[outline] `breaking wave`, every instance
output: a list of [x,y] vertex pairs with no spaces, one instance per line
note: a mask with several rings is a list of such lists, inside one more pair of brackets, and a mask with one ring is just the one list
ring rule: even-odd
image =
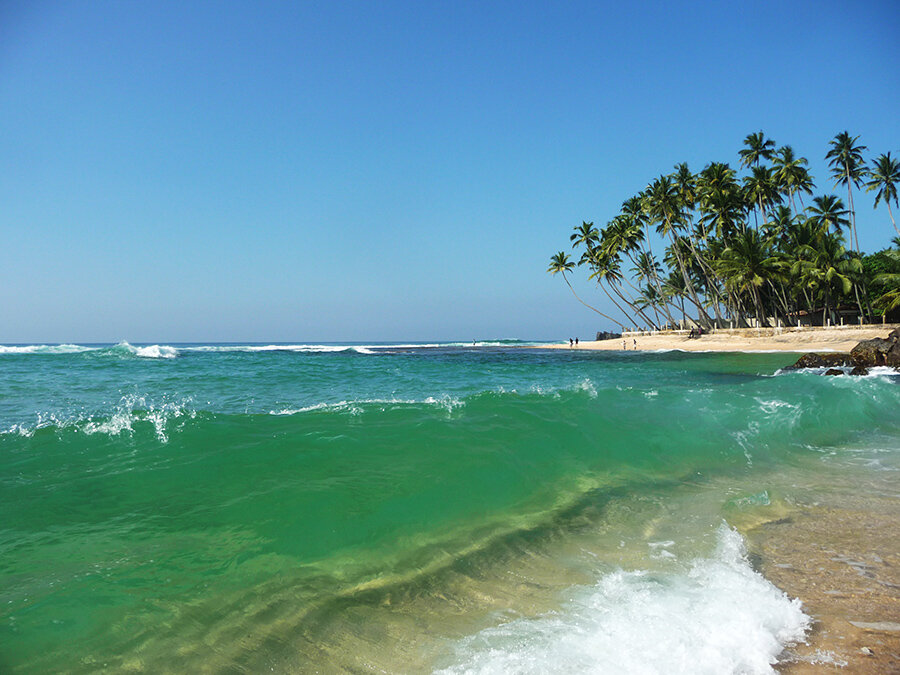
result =
[[482,631],[461,641],[456,648],[456,664],[441,671],[444,675],[565,672],[598,673],[666,673],[692,675],[737,673],[759,675],[775,672],[772,666],[786,646],[803,640],[812,622],[796,599],[791,599],[751,568],[741,536],[723,523],[718,530],[718,547],[711,557],[694,560],[686,570],[674,562],[671,572],[660,574],[622,570],[603,576],[595,586],[576,590],[560,611],[532,618],[521,618]]

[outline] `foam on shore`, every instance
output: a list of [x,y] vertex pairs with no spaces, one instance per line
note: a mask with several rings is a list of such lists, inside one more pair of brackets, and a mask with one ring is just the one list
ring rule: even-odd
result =
[[457,663],[439,672],[450,675],[460,673],[541,673],[545,672],[711,674],[741,673],[752,674],[774,673],[772,666],[787,645],[803,641],[811,623],[797,599],[792,600],[749,566],[741,535],[724,524],[719,528],[717,549],[712,556],[696,560],[687,567],[665,574],[652,574],[642,571],[619,571],[603,576],[595,586],[575,590],[561,610],[532,618],[520,618],[480,632],[461,641],[456,650]]

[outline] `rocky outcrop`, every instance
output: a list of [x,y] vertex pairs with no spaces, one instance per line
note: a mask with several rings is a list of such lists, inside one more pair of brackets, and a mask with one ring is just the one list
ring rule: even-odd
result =
[[835,375],[844,373],[840,368],[853,366],[850,375],[867,375],[869,368],[877,366],[889,366],[900,370],[900,329],[895,329],[885,338],[876,338],[862,341],[858,344],[848,353],[811,353],[805,354],[794,364],[785,368],[785,370],[792,370],[812,368],[828,368],[826,375]]
[[850,358],[853,365],[866,367],[879,366],[891,366],[900,369],[900,329],[895,329],[885,338],[876,338],[860,342],[850,353]]
[[812,368],[836,368],[851,365],[850,355],[846,353],[807,353],[800,357],[798,361],[791,366],[787,366],[784,370],[790,370]]
[[595,341],[598,341],[614,339],[619,339],[623,335],[620,333],[616,333],[604,331],[600,331],[596,333]]

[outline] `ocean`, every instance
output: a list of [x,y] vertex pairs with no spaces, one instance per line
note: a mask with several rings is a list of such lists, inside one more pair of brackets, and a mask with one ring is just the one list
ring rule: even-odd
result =
[[836,495],[891,487],[900,463],[900,380],[884,370],[860,379],[779,370],[797,358],[791,354],[597,352],[527,348],[514,340],[482,343],[380,344],[17,345],[0,349],[0,673],[117,672],[767,673],[784,648],[806,639],[812,622],[804,607],[763,576],[745,533]]

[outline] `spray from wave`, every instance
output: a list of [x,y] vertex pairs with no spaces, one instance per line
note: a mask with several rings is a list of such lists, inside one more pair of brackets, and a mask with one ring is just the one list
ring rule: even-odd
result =
[[602,673],[663,673],[693,675],[738,673],[756,675],[774,673],[773,664],[787,645],[803,641],[811,621],[803,612],[799,601],[788,597],[750,567],[741,535],[723,523],[718,530],[718,546],[712,557],[695,560],[685,570],[674,563],[672,572],[654,575],[643,571],[619,571],[603,576],[594,587],[578,589],[560,611],[533,618],[522,618],[482,631],[463,640],[456,648],[456,664],[441,671],[444,675],[565,672]]

